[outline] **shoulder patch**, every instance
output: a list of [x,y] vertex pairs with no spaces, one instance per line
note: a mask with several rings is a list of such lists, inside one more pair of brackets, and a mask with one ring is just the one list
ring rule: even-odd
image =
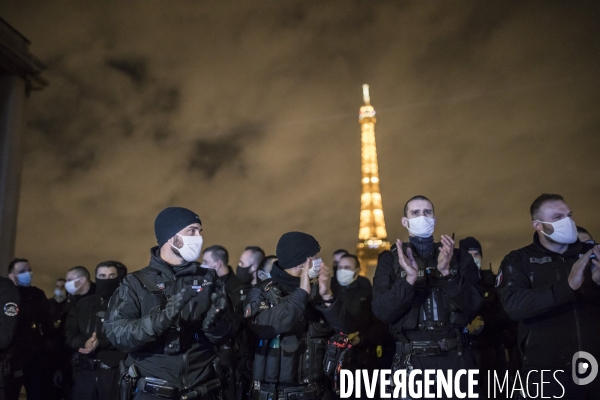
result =
[[502,270],[500,270],[496,278],[495,283],[495,287],[499,287],[499,286],[502,282],[503,278],[503,274]]
[[19,312],[19,308],[17,304],[13,302],[9,302],[4,305],[4,311],[5,315],[12,317],[17,316]]
[[255,303],[254,307],[253,308],[253,303],[248,304],[245,308],[244,313],[244,317],[247,318],[256,314],[262,311],[266,310],[270,308],[270,305],[265,301],[261,301],[257,307]]

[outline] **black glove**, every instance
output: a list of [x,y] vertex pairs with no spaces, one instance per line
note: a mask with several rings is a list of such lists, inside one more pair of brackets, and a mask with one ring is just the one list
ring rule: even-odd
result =
[[169,320],[173,320],[181,311],[188,302],[199,293],[191,288],[184,288],[176,294],[170,297],[166,305],[165,312],[166,316]]
[[220,291],[211,294],[211,298],[212,306],[207,313],[202,325],[203,330],[208,330],[216,325],[217,320],[227,306],[227,296],[224,291]]

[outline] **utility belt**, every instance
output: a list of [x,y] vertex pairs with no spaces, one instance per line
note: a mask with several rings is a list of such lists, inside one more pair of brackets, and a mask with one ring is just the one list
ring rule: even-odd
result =
[[425,356],[438,355],[442,353],[456,348],[462,345],[462,340],[456,337],[451,338],[444,338],[440,340],[424,341],[398,342],[396,344],[396,354]]
[[221,381],[217,378],[213,379],[201,385],[199,385],[190,389],[181,390],[173,386],[169,385],[167,381],[161,379],[149,377],[143,377],[137,380],[137,387],[140,391],[158,396],[163,398],[184,400],[201,399],[208,395],[208,394],[221,388]]
[[161,397],[173,399],[186,400],[208,398],[211,393],[221,389],[221,381],[225,379],[222,373],[218,358],[215,358],[211,367],[214,372],[210,375],[211,379],[206,382],[189,389],[181,390],[171,385],[165,380],[152,377],[142,377],[135,363],[128,368],[124,359],[119,364],[120,375],[120,400],[132,400],[135,392],[140,391],[152,394]]
[[79,354],[75,354],[72,359],[73,365],[75,370],[80,371],[82,370],[87,371],[92,371],[101,369],[105,369],[107,370],[112,368],[104,363],[98,359],[93,359]]
[[290,385],[270,383],[263,383],[255,380],[252,391],[251,400],[301,400],[320,399],[324,389],[323,385],[316,383],[312,383],[305,385]]

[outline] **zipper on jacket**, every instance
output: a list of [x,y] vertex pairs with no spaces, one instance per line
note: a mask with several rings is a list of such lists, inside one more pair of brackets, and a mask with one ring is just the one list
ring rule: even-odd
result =
[[188,389],[187,380],[188,365],[187,364],[188,360],[187,359],[187,351],[183,354],[182,359],[182,381],[184,388],[184,389]]
[[[188,351],[186,350],[182,355],[182,382],[184,389],[188,389],[187,375],[188,373]],[[172,292],[172,295],[176,294],[183,289],[183,282],[184,278],[182,276],[181,280],[176,278],[176,285],[175,283],[176,290],[174,294]],[[181,334],[181,330],[178,330],[179,334],[180,334],[179,338],[180,350],[182,346]],[[181,316],[181,310],[178,317],[176,323],[179,327]]]
[[[573,302],[572,305],[574,313],[575,319],[577,338],[577,347],[578,351],[581,351],[582,349],[581,331],[580,326],[580,320],[578,311],[577,302]],[[560,257],[563,262],[564,267],[565,271],[567,274],[567,278],[568,280],[569,272],[564,262],[564,258]]]
[[[90,333],[92,319],[96,320],[95,312],[94,314],[92,311],[92,314],[91,312],[87,321],[87,325],[86,330],[85,332],[89,335],[91,335],[91,331]],[[94,324],[94,329],[96,325],[97,324]]]

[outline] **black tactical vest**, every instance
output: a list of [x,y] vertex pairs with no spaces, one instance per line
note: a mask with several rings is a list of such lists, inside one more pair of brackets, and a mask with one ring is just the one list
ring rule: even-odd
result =
[[[327,341],[333,334],[332,328],[322,315],[309,304],[303,317],[293,333],[282,334],[270,340],[258,340],[255,350],[255,359],[253,380],[271,383],[302,384],[320,381],[324,377],[323,362],[327,345]],[[263,283],[261,289],[268,299],[269,307],[279,304],[286,293],[272,281],[268,280]]]
[[[416,294],[410,310],[401,318],[403,331],[440,331],[463,327],[469,322],[469,318],[458,310],[450,301],[444,291],[446,278],[437,269],[437,262],[439,254],[440,244],[436,244],[434,254],[427,258],[420,257],[411,245],[412,252],[419,268],[418,277],[414,285]],[[394,269],[396,273],[396,279],[406,279],[406,272],[400,265],[396,251],[394,251]],[[453,276],[457,274],[456,250],[450,262],[450,274]],[[402,248],[406,253],[406,244]]]

